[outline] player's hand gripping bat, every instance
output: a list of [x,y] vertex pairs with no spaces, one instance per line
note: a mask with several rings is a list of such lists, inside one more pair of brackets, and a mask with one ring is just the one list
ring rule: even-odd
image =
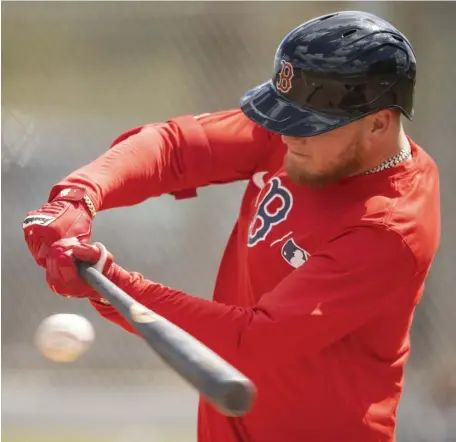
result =
[[86,263],[77,262],[77,267],[80,275],[89,285],[109,302],[137,331],[157,354],[182,377],[194,387],[212,404],[222,413],[229,416],[240,416],[246,413],[251,409],[256,393],[256,389],[253,383],[246,377],[227,362],[195,338],[176,325],[137,302],[92,266]]

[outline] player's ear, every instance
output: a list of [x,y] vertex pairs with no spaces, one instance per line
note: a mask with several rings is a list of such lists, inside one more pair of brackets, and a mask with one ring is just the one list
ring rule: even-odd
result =
[[375,113],[366,117],[370,137],[377,137],[385,134],[390,127],[394,122],[396,118],[396,113],[394,110],[386,109]]

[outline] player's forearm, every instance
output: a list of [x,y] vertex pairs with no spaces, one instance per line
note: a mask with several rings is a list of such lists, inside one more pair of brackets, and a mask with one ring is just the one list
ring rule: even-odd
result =
[[177,148],[184,141],[179,138],[179,131],[171,126],[166,132],[157,125],[148,125],[118,143],[92,162],[74,172],[56,185],[51,191],[50,200],[63,188],[74,186],[86,189],[97,209],[100,210],[137,204],[151,197],[184,189],[188,183],[184,164],[180,155],[182,150]]
[[[228,361],[235,363],[238,359],[236,352],[238,337],[253,315],[253,311],[237,307],[229,306],[192,296],[187,294],[144,279],[139,273],[129,272],[114,264],[113,276],[109,278],[123,290],[139,302],[155,311],[183,329],[215,351]],[[132,333],[136,333],[133,327],[113,308],[96,302],[92,302],[93,306],[97,309],[102,316]]]
[[[139,302],[172,322],[189,333],[242,371],[249,375],[255,375],[255,368],[262,364],[273,366],[285,364],[297,357],[303,357],[306,352],[304,347],[285,338],[290,335],[290,328],[294,326],[293,337],[299,332],[303,332],[303,328],[296,321],[284,319],[277,321],[266,312],[258,308],[245,308],[227,305],[195,297],[147,280],[137,273],[130,273],[115,265],[114,277],[109,277],[123,290]],[[130,324],[113,308],[94,302],[94,306],[102,316],[130,332],[136,333]],[[293,347],[295,351],[289,351],[289,347]]]

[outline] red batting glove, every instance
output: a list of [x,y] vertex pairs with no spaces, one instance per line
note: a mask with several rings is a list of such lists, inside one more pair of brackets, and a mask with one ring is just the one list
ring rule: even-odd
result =
[[32,211],[28,213],[23,223],[24,236],[30,252],[39,266],[46,267],[46,261],[51,245],[60,239],[73,237],[81,241],[90,241],[92,220],[95,215],[95,208],[83,189],[75,188],[68,188],[62,190],[52,201],[45,204],[37,210]]
[[67,238],[56,242],[51,247],[47,257],[46,274],[46,280],[51,289],[58,294],[71,297],[88,298],[106,303],[79,275],[75,263],[75,259],[80,261],[89,263],[93,265],[101,272],[107,274],[113,262],[113,257],[101,243],[95,243],[91,244],[78,242],[77,238]]

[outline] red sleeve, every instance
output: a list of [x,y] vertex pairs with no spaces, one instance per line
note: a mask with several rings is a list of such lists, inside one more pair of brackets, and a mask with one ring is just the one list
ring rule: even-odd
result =
[[[183,293],[143,279],[140,275],[116,267],[114,282],[137,300],[182,328],[240,368],[265,364],[280,364],[297,358],[310,357],[361,327],[390,308],[398,308],[412,304],[422,275],[417,275],[414,255],[398,234],[383,227],[356,227],[332,240],[325,249],[315,254],[301,267],[295,270],[272,291],[264,295],[258,304],[252,308],[234,307],[187,295]],[[94,304],[99,312],[108,319],[131,331],[131,327],[110,307]]]
[[130,131],[120,136],[109,150],[92,162],[71,174],[53,188],[50,195],[51,200],[61,189],[71,186],[84,187],[98,210],[137,204],[148,198],[170,193],[176,193],[216,183],[224,183],[247,179],[254,173],[258,163],[269,147],[270,133],[252,122],[239,110],[232,110],[195,117],[189,116],[179,117],[164,123],[147,125]]

